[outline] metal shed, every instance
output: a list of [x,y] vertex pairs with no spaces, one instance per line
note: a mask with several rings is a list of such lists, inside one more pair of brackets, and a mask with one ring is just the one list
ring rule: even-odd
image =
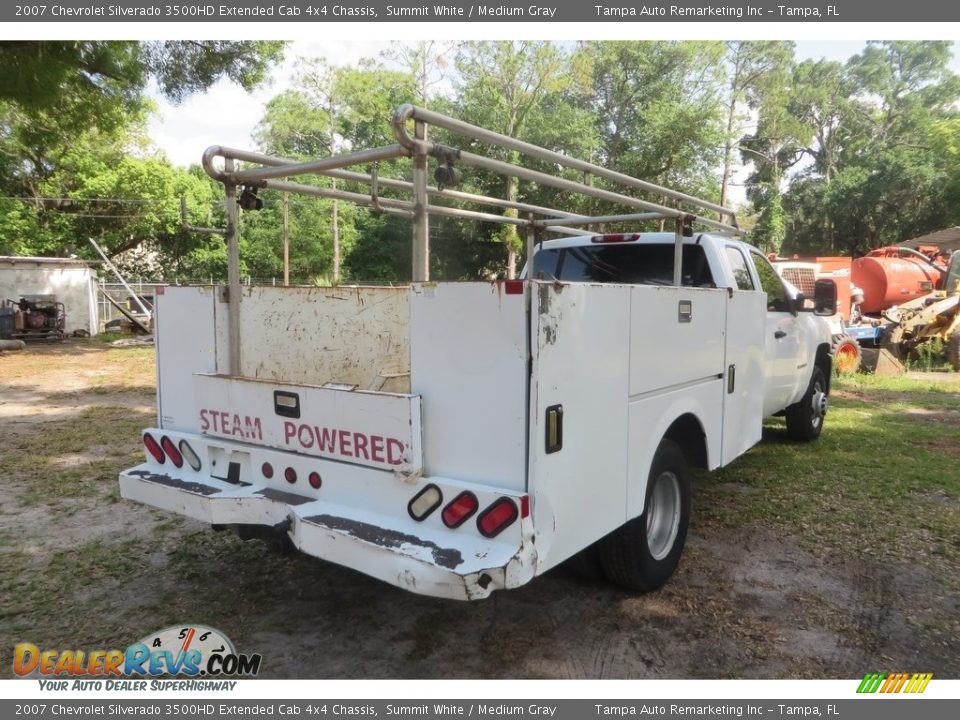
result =
[[99,332],[98,310],[96,299],[97,272],[81,260],[66,258],[0,256],[0,300],[17,300],[21,297],[29,295],[55,295],[65,306],[66,316],[65,333],[70,334],[77,330],[95,334]]

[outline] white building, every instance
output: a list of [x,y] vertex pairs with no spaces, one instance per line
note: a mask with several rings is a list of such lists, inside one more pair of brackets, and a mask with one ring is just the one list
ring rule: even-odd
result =
[[58,301],[64,303],[66,316],[65,331],[68,335],[78,330],[86,331],[92,335],[100,332],[96,297],[97,289],[97,272],[81,260],[64,258],[0,256],[0,301],[9,300],[16,302],[23,296],[34,295],[55,295]]

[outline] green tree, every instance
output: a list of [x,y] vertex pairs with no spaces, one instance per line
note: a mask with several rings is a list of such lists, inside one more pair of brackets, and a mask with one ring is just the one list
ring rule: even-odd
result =
[[592,66],[593,120],[599,140],[599,162],[612,169],[649,181],[687,191],[700,196],[717,196],[717,168],[723,137],[723,45],[719,43],[645,42],[619,41],[587,43],[584,48],[589,54]]
[[794,181],[783,203],[790,217],[787,241],[796,249],[857,254],[882,245],[897,243],[943,226],[955,219],[957,167],[949,162],[949,130],[958,115],[957,103],[960,98],[960,79],[949,69],[950,42],[887,42],[870,44],[842,67],[826,63],[800,65],[794,78],[796,88],[791,112],[813,129],[813,141],[804,151],[813,161]]
[[179,102],[192,93],[206,89],[223,77],[251,91],[265,79],[270,66],[281,59],[285,43],[274,41],[167,41],[163,42],[103,41],[29,41],[0,42],[0,59],[5,69],[0,82],[0,100],[12,102],[28,110],[62,110],[65,101],[70,107],[79,96],[90,110],[105,103],[137,103],[143,94],[149,79],[154,79],[162,93],[173,102]]
[[[573,106],[561,101],[571,91],[574,81],[569,54],[554,43],[535,41],[464,42],[459,48],[456,57],[458,79],[455,112],[472,123],[495,131],[503,135],[551,147],[561,134],[567,140],[575,139],[575,133],[582,125]],[[514,225],[504,225],[498,230],[497,237],[507,248],[506,274],[509,279],[516,276],[518,251],[523,247],[523,241]],[[517,178],[477,178],[481,184],[514,203],[520,198],[521,186]],[[501,154],[499,159],[518,164],[521,155],[513,150]],[[517,210],[505,209],[503,215],[517,218]],[[490,182],[500,185],[498,189],[489,186]]]
[[760,218],[751,235],[751,242],[772,253],[780,254],[786,235],[786,224],[782,196],[786,173],[802,159],[812,131],[811,127],[792,112],[790,107],[793,94],[790,69],[787,64],[783,64],[768,72],[765,82],[754,95],[757,121],[755,132],[741,140],[740,149],[745,164],[752,164],[753,170],[747,181],[747,194]]
[[0,194],[6,198],[0,205],[0,252],[90,255],[85,237],[100,239],[109,254],[122,253],[143,241],[154,246],[150,255],[178,265],[192,250],[179,228],[179,195],[188,194],[205,207],[210,204],[210,181],[175,169],[151,150],[145,136],[145,122],[151,107],[145,93],[151,79],[174,102],[225,77],[249,89],[265,78],[268,68],[281,57],[283,42],[211,42],[14,41],[0,44],[0,57],[6,70],[0,81]]
[[[372,60],[363,61],[356,67],[334,67],[321,58],[301,60],[295,88],[271,100],[255,134],[260,147],[267,152],[301,159],[321,157],[358,148],[393,143],[387,120],[394,108],[411,97],[414,85],[413,76],[389,70]],[[329,274],[334,283],[341,278],[341,255],[350,253],[357,235],[353,218],[364,210],[336,201],[305,200],[312,204],[310,210],[300,203],[290,214],[292,264],[312,276]],[[261,217],[247,228],[265,238],[282,237],[282,214],[271,214],[272,199]],[[349,183],[322,177],[312,179],[300,177],[296,181],[335,187],[350,187]],[[392,163],[383,163],[382,172],[389,176]],[[311,241],[292,242],[297,233]],[[351,188],[368,193],[368,188]]]
[[749,120],[751,111],[756,112],[771,92],[783,85],[786,72],[793,61],[794,43],[777,41],[734,41],[726,43],[725,58],[726,78],[725,138],[723,148],[723,165],[719,205],[727,204],[729,186],[733,170],[734,151],[745,130],[745,125]]

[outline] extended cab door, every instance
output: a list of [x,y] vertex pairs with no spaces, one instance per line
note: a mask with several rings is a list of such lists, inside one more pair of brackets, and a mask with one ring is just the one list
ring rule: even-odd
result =
[[798,379],[809,375],[798,371],[799,365],[807,361],[802,356],[803,341],[802,326],[793,310],[790,296],[780,277],[770,263],[759,251],[750,251],[760,288],[767,294],[766,332],[765,339],[766,361],[764,391],[764,417],[780,411],[792,403],[797,389]]
[[725,348],[725,367],[726,377],[723,387],[723,413],[721,466],[730,463],[761,439],[764,414],[766,351],[765,347],[766,327],[766,296],[758,287],[750,268],[747,257],[739,245],[726,245],[725,258],[735,283],[735,292],[731,292],[727,298]]

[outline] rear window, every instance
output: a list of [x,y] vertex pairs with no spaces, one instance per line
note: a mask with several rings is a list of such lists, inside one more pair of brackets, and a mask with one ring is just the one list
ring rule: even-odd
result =
[[[652,244],[630,243],[628,244],[580,246],[563,248],[543,249],[535,255],[532,278],[576,282],[657,285],[671,285],[673,281],[674,246],[670,244]],[[682,285],[696,287],[715,287],[702,245],[683,245]]]

